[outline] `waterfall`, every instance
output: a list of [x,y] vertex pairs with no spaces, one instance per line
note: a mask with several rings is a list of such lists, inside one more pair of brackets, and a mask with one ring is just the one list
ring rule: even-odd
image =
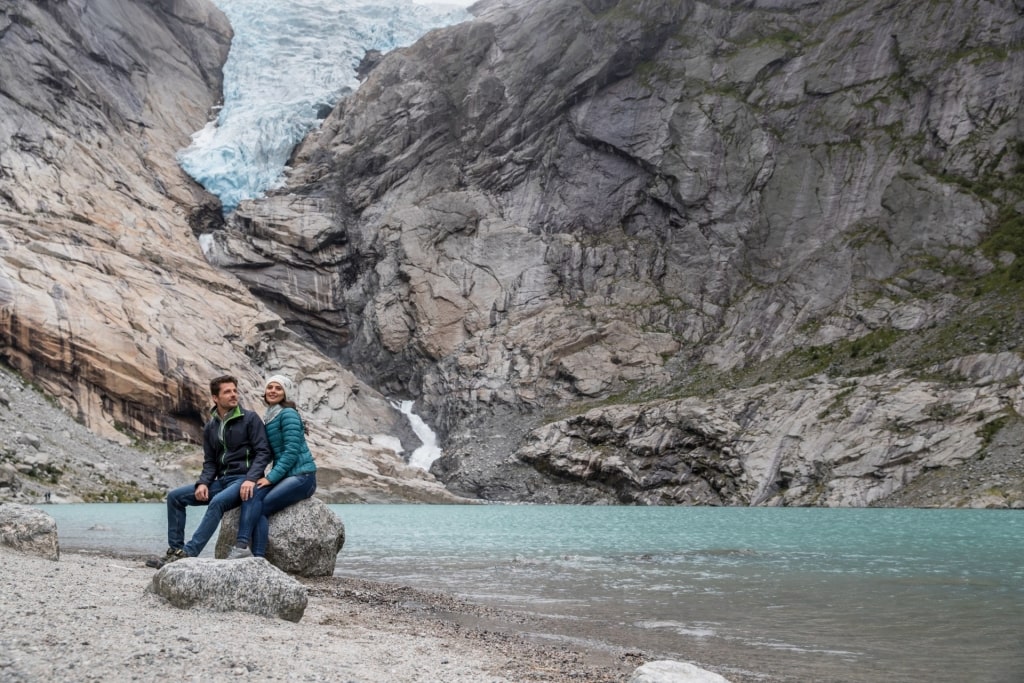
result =
[[406,415],[415,434],[420,440],[422,445],[415,449],[409,458],[408,465],[427,471],[435,460],[441,456],[442,452],[437,443],[435,434],[422,418],[412,412],[413,401],[405,400],[400,402],[392,401],[391,405]]

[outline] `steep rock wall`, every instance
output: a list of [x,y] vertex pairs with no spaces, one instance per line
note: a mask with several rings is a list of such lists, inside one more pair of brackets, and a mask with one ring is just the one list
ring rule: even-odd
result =
[[[981,350],[1020,353],[1019,261],[1024,139],[1022,112],[1024,19],[1018,6],[996,3],[773,2],[761,3],[539,0],[479,3],[475,20],[427,35],[412,47],[389,54],[296,152],[288,185],[264,200],[245,203],[223,230],[212,234],[215,262],[234,272],[307,338],[387,390],[414,395],[448,439],[442,473],[483,466],[474,492],[524,498],[533,484],[510,485],[496,463],[517,450],[529,427],[591,401],[628,403],[646,395],[706,391],[692,379],[748,370],[747,385],[774,379],[750,375],[761,364],[793,362],[790,376],[807,376],[818,358],[834,360],[825,370],[842,382],[838,351],[869,355],[874,366],[854,368],[898,392],[913,392],[917,376],[895,372],[910,364],[917,371]],[[777,479],[752,456],[739,458],[740,471],[759,483],[730,482],[723,502],[759,502]],[[561,491],[550,463],[558,447],[543,435],[524,444],[514,462],[534,464]],[[814,500],[863,504],[915,476],[876,470],[886,487]],[[995,309],[989,338],[938,335]],[[875,343],[888,335],[906,342],[899,357]],[[666,497],[676,502],[712,499],[683,491]],[[619,498],[640,500],[647,494],[632,489]],[[628,458],[621,446],[600,452]],[[771,391],[803,392],[774,382]],[[289,285],[275,289],[286,271]]]
[[313,438],[324,469],[322,495],[333,500],[454,500],[430,477],[407,467],[389,446],[408,431],[404,416],[345,369],[302,342],[234,277],[207,264],[192,230],[219,220],[219,204],[181,171],[174,156],[204,124],[221,91],[221,72],[232,34],[225,17],[208,2],[197,0],[151,3],[114,0],[35,3],[18,0],[0,9],[0,357],[97,433],[126,444],[134,435],[196,440],[209,405],[208,380],[227,371],[240,377],[245,404],[258,409],[263,375],[280,369],[301,378],[302,404],[314,426]]

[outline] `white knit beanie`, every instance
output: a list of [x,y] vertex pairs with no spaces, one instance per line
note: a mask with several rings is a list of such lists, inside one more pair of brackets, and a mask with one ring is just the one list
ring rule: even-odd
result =
[[264,393],[266,392],[266,388],[271,382],[275,382],[281,385],[285,393],[285,398],[290,398],[293,387],[292,379],[280,374],[275,374],[268,378],[265,383],[264,389]]

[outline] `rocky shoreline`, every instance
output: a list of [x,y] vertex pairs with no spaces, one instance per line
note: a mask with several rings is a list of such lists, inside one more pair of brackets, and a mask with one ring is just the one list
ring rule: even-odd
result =
[[532,645],[513,635],[464,627],[435,615],[466,609],[453,599],[388,586],[332,579],[309,582],[309,604],[299,624],[237,612],[222,613],[176,609],[145,590],[154,571],[143,566],[140,558],[64,553],[58,562],[0,548],[0,562],[5,568],[0,613],[4,626],[0,650],[0,681],[194,680],[236,680],[250,676],[264,680],[349,681],[362,683],[404,681],[593,681],[624,681],[637,662],[625,658],[620,665],[588,663],[580,653]]
[[[0,681],[203,680],[236,680],[257,676],[260,680],[377,682],[416,681],[551,683],[625,681],[650,658],[639,652],[597,651],[573,644],[537,642],[529,637],[529,617],[461,601],[453,596],[349,578],[300,579],[308,589],[309,605],[298,624],[247,613],[176,609],[146,590],[153,573],[139,557],[63,552],[58,562],[0,547],[0,564],[4,567],[0,605]],[[727,676],[735,683],[744,681],[731,672]]]

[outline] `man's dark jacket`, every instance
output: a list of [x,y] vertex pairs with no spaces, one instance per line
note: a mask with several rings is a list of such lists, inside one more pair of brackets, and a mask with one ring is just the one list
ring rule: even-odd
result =
[[204,462],[202,472],[197,483],[209,486],[215,479],[232,475],[245,475],[245,479],[254,482],[262,476],[272,457],[263,422],[255,412],[245,410],[238,406],[224,418],[223,424],[215,408],[204,430]]

